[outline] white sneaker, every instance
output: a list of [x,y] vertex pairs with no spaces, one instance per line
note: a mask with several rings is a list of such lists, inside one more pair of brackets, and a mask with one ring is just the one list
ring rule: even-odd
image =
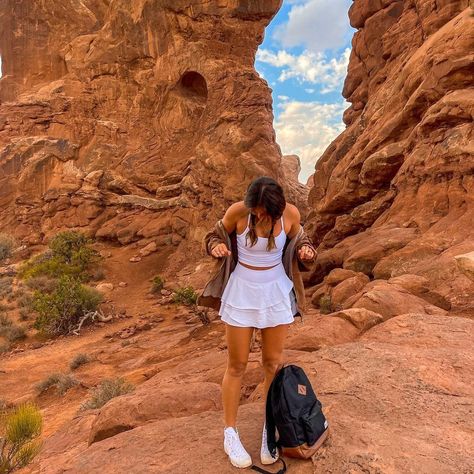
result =
[[275,457],[272,457],[267,445],[267,434],[266,427],[265,423],[264,423],[262,435],[262,442],[260,455],[262,464],[271,464],[277,461],[279,457],[278,448],[277,448]]
[[232,464],[236,467],[243,468],[248,467],[252,465],[252,460],[249,454],[245,449],[242,444],[239,437],[238,429],[231,427],[225,427],[224,430],[224,450],[229,457]]

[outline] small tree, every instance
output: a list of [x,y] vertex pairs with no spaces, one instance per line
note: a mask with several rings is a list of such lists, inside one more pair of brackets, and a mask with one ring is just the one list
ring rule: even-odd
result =
[[51,334],[67,334],[78,325],[85,312],[90,311],[95,311],[102,300],[101,294],[95,289],[82,285],[80,281],[70,276],[61,276],[55,289],[52,293],[45,293],[38,291],[34,292],[33,308],[39,314],[34,325],[36,329]]
[[154,277],[152,281],[152,287],[151,291],[152,293],[156,293],[160,292],[163,288],[164,284],[164,282],[163,278],[159,275],[158,275]]
[[42,429],[42,416],[38,408],[32,404],[28,403],[19,406],[11,412],[4,415],[0,422],[0,474],[8,474],[29,464],[39,451],[41,444],[37,441]]
[[70,275],[82,280],[88,280],[91,276],[86,272],[92,265],[100,260],[100,256],[97,251],[89,246],[90,240],[84,235],[80,233],[71,231],[59,232],[49,243],[49,250],[30,259],[24,264],[20,270],[20,277],[26,280],[40,276],[46,276],[52,278],[58,278],[64,275]]
[[184,304],[190,306],[194,305],[197,300],[197,294],[194,289],[190,286],[186,287],[178,288],[172,296],[172,301],[175,303]]

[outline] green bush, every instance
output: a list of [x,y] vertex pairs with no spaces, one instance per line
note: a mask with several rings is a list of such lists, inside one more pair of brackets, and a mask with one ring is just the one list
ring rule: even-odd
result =
[[74,370],[85,364],[86,364],[91,361],[91,356],[90,358],[87,354],[81,353],[75,356],[70,363],[70,370]]
[[51,387],[55,386],[57,389],[60,395],[64,395],[68,390],[79,383],[75,378],[67,374],[55,373],[49,376],[45,379],[37,384],[35,388],[40,393],[42,393]]
[[38,314],[33,326],[38,330],[52,335],[57,334],[66,334],[77,327],[85,312],[96,310],[102,300],[102,296],[97,290],[83,285],[79,280],[69,276],[63,276],[59,278],[56,289],[51,293],[44,293],[38,290],[34,292],[33,308]]
[[94,388],[91,399],[82,404],[80,409],[83,410],[100,408],[111,399],[113,398],[133,391],[134,386],[122,378],[117,378],[115,379],[107,379],[101,382],[98,386]]
[[332,306],[331,299],[329,295],[323,295],[319,300],[319,304],[320,312],[323,314],[328,314],[332,312]]
[[10,257],[13,249],[16,244],[14,237],[8,234],[2,233],[0,233],[0,262]]
[[172,296],[172,301],[175,303],[179,303],[187,305],[191,305],[195,304],[198,296],[194,289],[191,287],[178,288]]
[[35,405],[31,404],[23,404],[14,409],[0,418],[0,474],[8,474],[29,464],[39,451],[41,446],[40,442],[37,439],[41,434],[43,422],[41,413]]
[[58,278],[64,275],[74,276],[78,278],[84,278],[83,274],[83,270],[80,266],[69,264],[61,260],[61,258],[53,255],[49,252],[45,252],[45,253],[32,257],[20,268],[19,273],[20,278],[22,278],[28,281],[29,279],[41,276],[46,276],[52,278]]
[[162,277],[158,275],[154,277],[152,281],[152,290],[151,288],[152,293],[157,293],[161,291],[162,288],[163,290],[164,285],[164,281]]
[[86,236],[80,233],[71,231],[66,231],[57,234],[49,244],[49,250],[28,260],[19,271],[20,277],[26,280],[40,276],[47,276],[53,278],[58,278],[64,275],[74,276],[84,281],[90,279],[90,275],[86,272],[92,264],[97,263],[100,259],[99,253],[89,246],[91,242]]

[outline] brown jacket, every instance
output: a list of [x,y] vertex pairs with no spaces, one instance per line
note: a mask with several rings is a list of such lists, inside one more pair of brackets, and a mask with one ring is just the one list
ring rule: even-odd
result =
[[[231,250],[231,255],[224,257],[212,257],[217,259],[215,272],[211,279],[207,282],[204,288],[197,298],[197,305],[210,307],[219,310],[221,302],[221,296],[227,283],[231,273],[234,270],[238,260],[236,229],[229,235],[220,218],[210,231],[204,236],[203,243],[204,250],[207,254],[212,256],[211,249],[219,243],[225,243],[227,248]],[[311,240],[304,231],[301,225],[298,233],[291,239],[287,237],[283,250],[282,261],[286,273],[293,282],[293,289],[291,292],[291,300],[293,316],[299,316],[303,322],[303,314],[306,309],[305,295],[301,271],[307,271],[311,268],[307,265],[313,261],[316,256],[316,250],[313,245]],[[314,250],[314,258],[310,262],[300,260],[297,251],[304,245],[308,245]]]

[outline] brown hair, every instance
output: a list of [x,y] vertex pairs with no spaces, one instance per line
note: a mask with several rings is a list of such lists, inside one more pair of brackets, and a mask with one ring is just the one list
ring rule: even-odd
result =
[[[267,247],[267,251],[276,248],[275,239],[273,233],[275,223],[282,215],[286,205],[286,201],[282,187],[272,178],[267,176],[262,176],[252,181],[247,190],[244,200],[246,207],[250,209],[257,207],[263,207],[272,220],[272,225],[268,239]],[[256,216],[252,213],[249,227],[250,229],[246,235],[246,244],[249,238],[252,246],[255,246],[258,237],[255,228],[256,224],[255,220]]]

